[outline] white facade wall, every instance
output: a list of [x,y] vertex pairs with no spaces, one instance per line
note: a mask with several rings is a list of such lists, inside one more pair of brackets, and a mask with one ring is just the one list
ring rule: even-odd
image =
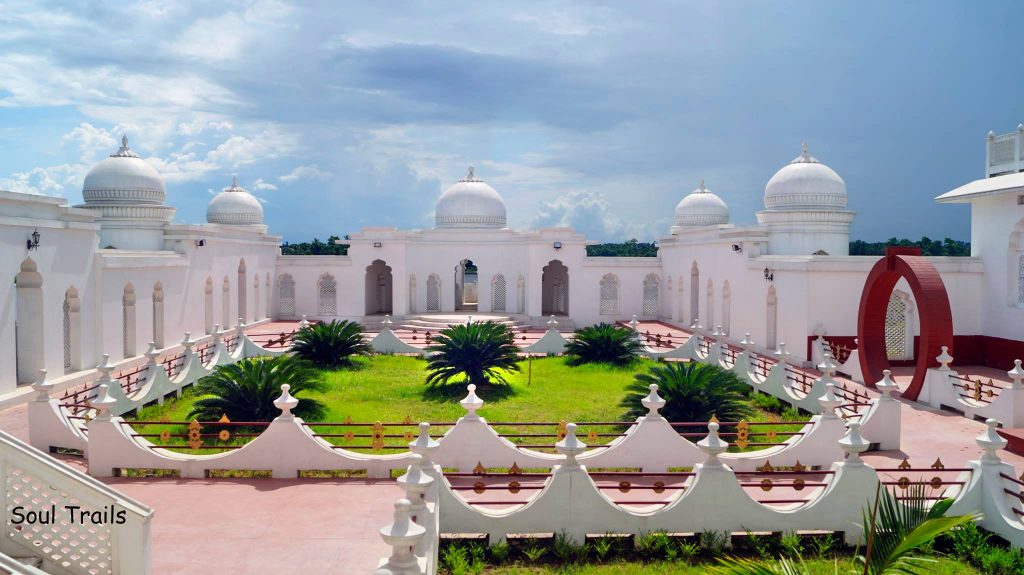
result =
[[1022,189],[1019,194],[1012,193],[974,198],[971,203],[971,238],[972,256],[984,261],[985,271],[979,298],[983,302],[981,331],[991,336],[1019,340],[1024,339],[1024,306],[1017,302],[1020,277],[1020,255],[1024,253],[1024,204],[1019,203],[1018,196],[1024,194]]

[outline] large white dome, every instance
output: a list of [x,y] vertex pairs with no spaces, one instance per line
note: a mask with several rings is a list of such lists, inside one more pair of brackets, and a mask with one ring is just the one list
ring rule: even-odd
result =
[[142,204],[162,205],[166,197],[164,180],[156,170],[129,148],[127,137],[123,135],[121,148],[115,153],[101,161],[89,171],[84,180],[83,189],[83,196],[86,206],[95,206],[129,204],[138,205]]
[[729,209],[723,200],[706,188],[702,180],[699,187],[681,200],[675,208],[675,226],[700,226],[729,224]]
[[467,177],[450,187],[441,195],[436,204],[435,221],[436,228],[506,228],[506,208],[503,200],[497,191],[474,175],[474,168],[470,167]]
[[840,176],[833,170],[809,154],[806,143],[803,152],[789,164],[782,168],[770,179],[765,188],[764,201],[767,210],[840,210],[845,209],[847,201],[846,185]]
[[237,178],[233,177],[231,187],[225,189],[214,197],[208,204],[206,218],[208,223],[234,225],[263,225],[263,208],[259,201],[237,183]]

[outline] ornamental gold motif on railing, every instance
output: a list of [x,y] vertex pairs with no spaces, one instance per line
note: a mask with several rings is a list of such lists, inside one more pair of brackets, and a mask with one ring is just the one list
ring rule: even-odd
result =
[[374,450],[382,450],[384,447],[384,427],[382,422],[378,420],[373,425],[371,429],[371,445]]

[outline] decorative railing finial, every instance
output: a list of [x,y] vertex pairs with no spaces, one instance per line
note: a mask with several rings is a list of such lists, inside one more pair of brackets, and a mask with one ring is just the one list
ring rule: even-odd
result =
[[460,401],[460,404],[467,412],[464,417],[469,420],[479,419],[479,417],[476,413],[477,410],[482,407],[485,402],[475,394],[476,386],[475,384],[470,384],[466,387],[468,392],[466,397]]
[[980,459],[982,463],[989,464],[999,464],[1001,460],[997,452],[1002,449],[1007,445],[1008,441],[997,432],[997,428],[999,424],[997,420],[990,418],[985,421],[986,426],[986,430],[979,436],[975,440],[978,445],[983,448],[985,452]]

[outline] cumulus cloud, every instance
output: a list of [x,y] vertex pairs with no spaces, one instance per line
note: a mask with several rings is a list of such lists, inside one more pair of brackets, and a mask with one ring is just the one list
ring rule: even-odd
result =
[[264,181],[261,177],[253,182],[252,187],[255,190],[266,190],[271,191],[279,189],[277,186],[269,182]]
[[320,169],[315,165],[303,165],[295,168],[289,173],[279,177],[279,180],[288,183],[293,183],[300,180],[317,180],[324,181],[328,180],[332,177],[331,173]]
[[549,202],[543,203],[533,221],[535,227],[572,227],[592,238],[602,240],[622,239],[625,228],[622,221],[612,213],[611,206],[602,194],[584,190],[578,190],[560,196]]

